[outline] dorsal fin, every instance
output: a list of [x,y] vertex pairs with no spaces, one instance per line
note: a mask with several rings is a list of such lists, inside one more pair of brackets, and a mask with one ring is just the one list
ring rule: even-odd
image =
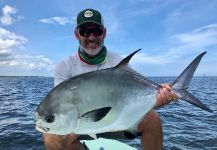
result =
[[139,49],[135,51],[123,59],[119,64],[114,67],[115,68],[125,68],[128,64],[131,59],[134,55],[135,54],[142,49]]

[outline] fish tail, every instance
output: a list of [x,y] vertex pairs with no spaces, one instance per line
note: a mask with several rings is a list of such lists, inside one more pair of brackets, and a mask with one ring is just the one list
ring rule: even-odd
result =
[[180,99],[182,99],[200,108],[209,112],[213,112],[213,111],[200,101],[187,91],[188,86],[191,80],[196,69],[202,58],[206,53],[207,52],[203,52],[194,59],[189,65],[181,74],[174,82],[172,85],[172,88]]

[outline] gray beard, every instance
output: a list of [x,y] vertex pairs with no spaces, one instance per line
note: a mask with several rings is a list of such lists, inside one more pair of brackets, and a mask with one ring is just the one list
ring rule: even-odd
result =
[[98,53],[102,50],[103,44],[101,44],[101,46],[99,48],[95,49],[88,50],[81,45],[80,46],[80,50],[85,53],[89,55],[90,56],[94,56],[98,54],[100,54]]

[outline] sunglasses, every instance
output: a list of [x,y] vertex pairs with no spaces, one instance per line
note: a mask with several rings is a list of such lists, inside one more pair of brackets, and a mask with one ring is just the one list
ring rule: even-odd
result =
[[101,28],[97,28],[89,29],[81,27],[80,29],[79,27],[79,34],[84,37],[89,37],[92,32],[94,36],[101,36],[103,33],[103,29]]

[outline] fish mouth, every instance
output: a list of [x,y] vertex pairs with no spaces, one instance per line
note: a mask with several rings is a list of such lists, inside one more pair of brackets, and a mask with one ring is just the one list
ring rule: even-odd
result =
[[49,130],[49,128],[40,126],[41,125],[36,124],[36,129],[41,130],[45,131],[43,132],[48,132]]

